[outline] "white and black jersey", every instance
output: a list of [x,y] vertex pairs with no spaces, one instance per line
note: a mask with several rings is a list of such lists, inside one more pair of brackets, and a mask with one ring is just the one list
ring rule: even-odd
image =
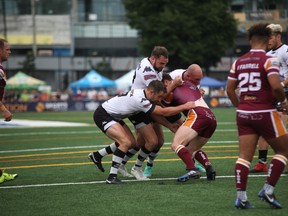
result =
[[161,71],[156,71],[153,66],[150,62],[148,58],[145,58],[141,60],[141,61],[138,65],[135,71],[135,74],[133,78],[131,89],[143,89],[147,87],[151,81],[156,80],[160,80],[161,82],[163,75],[163,70]]
[[108,114],[114,118],[116,120],[121,120],[136,114],[142,111],[143,112],[149,114],[154,110],[155,106],[155,105],[150,102],[146,97],[145,94],[144,89],[133,89],[126,93],[112,98],[103,103],[102,106]]
[[172,79],[174,79],[178,76],[180,76],[182,80],[183,81],[184,81],[183,78],[183,73],[187,70],[183,69],[177,69],[172,71],[168,74],[170,75]]
[[273,49],[268,52],[267,51],[267,55],[275,57],[277,57],[280,63],[280,70],[279,72],[280,76],[283,80],[288,79],[288,46],[286,44],[282,44],[281,46],[274,50]]

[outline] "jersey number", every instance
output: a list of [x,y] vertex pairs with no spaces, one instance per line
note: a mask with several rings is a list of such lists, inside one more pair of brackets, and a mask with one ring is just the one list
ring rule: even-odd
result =
[[239,85],[240,92],[255,91],[256,91],[260,90],[261,86],[260,72],[252,72],[250,73],[243,73],[239,74],[238,79],[240,80]]

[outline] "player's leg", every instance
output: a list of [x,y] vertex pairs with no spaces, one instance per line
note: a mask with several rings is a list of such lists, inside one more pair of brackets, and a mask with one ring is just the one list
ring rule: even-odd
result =
[[180,182],[184,182],[190,179],[196,178],[200,178],[200,174],[198,172],[196,168],[190,152],[188,148],[186,147],[188,143],[196,137],[199,136],[197,132],[191,128],[181,125],[175,134],[171,145],[172,150],[176,153],[181,160],[182,160],[186,167],[187,173],[179,177],[178,180]]
[[269,140],[268,141],[269,145],[271,146],[275,153],[275,154],[271,160],[270,164],[268,168],[269,175],[267,176],[266,181],[263,187],[258,194],[259,197],[263,200],[269,203],[269,205],[273,208],[282,208],[281,204],[279,202],[276,198],[274,194],[274,189],[284,169],[287,164],[288,152],[288,135],[286,134],[276,138]]
[[150,178],[145,177],[143,172],[142,169],[142,165],[145,160],[151,152],[154,149],[158,142],[157,134],[155,132],[152,124],[151,123],[149,124],[139,128],[137,128],[137,145],[139,145],[140,141],[143,145],[143,143],[145,144],[141,147],[135,163],[131,170],[131,174],[135,176],[136,179],[141,180],[147,180]]
[[108,146],[99,150],[94,152],[90,152],[88,155],[88,159],[94,163],[97,167],[97,168],[103,172],[105,171],[103,166],[101,162],[103,157],[109,154],[113,154],[119,145],[118,143],[114,142]]
[[239,138],[239,156],[236,162],[235,167],[235,180],[237,193],[237,197],[234,205],[235,205],[236,208],[248,209],[254,207],[248,202],[247,191],[246,193],[249,170],[257,144],[257,143],[259,136],[256,134],[251,134],[247,135],[240,135]]
[[155,132],[157,135],[158,140],[157,145],[155,145],[153,150],[149,154],[146,166],[144,170],[144,176],[149,177],[153,176],[152,175],[154,161],[158,155],[159,152],[164,143],[164,136],[163,131],[160,124],[154,122],[153,124],[153,128]]
[[192,158],[200,163],[205,169],[204,169],[206,173],[207,179],[208,180],[215,180],[216,176],[216,172],[213,167],[207,155],[202,149],[203,146],[208,142],[209,138],[206,138],[198,136],[192,140],[190,141],[188,146],[187,147],[192,155]]
[[265,139],[262,137],[260,137],[258,141],[258,163],[248,172],[252,173],[267,172],[267,158],[268,150],[269,146]]
[[136,145],[136,141],[132,133],[129,128],[126,124],[122,126],[121,124],[117,123],[111,126],[107,129],[106,134],[109,138],[113,139],[116,143],[120,143],[118,147],[115,151],[112,157],[112,166],[111,166],[109,175],[106,181],[109,184],[117,184],[124,183],[116,177],[120,166],[125,155],[128,150],[132,148]]

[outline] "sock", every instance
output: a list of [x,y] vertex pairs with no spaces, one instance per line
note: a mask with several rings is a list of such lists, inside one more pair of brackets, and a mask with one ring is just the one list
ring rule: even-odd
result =
[[117,148],[114,153],[112,157],[112,165],[110,169],[110,173],[108,178],[115,177],[116,177],[118,172],[119,166],[120,166],[125,155],[125,152],[122,151],[118,148]]
[[238,190],[237,191],[237,198],[238,198],[242,201],[247,201],[247,195],[246,191]]
[[134,147],[136,148],[129,149],[124,158],[122,162],[123,166],[124,165],[128,162],[128,159],[129,161],[131,157],[132,158],[140,149],[138,147]]
[[144,161],[148,156],[150,153],[151,152],[144,147],[146,146],[143,146],[140,150],[140,151],[137,158],[135,165],[137,167],[141,167]]
[[248,176],[249,172],[250,162],[241,158],[238,158],[235,165],[235,173],[236,189],[240,191],[246,191]]
[[268,163],[267,162],[267,158],[268,150],[259,150],[258,153],[259,153],[258,158],[258,162],[264,164]]
[[267,183],[265,183],[263,188],[267,194],[272,195],[274,192],[274,187],[271,185]]
[[206,170],[210,165],[211,167],[211,163],[208,158],[208,157],[204,151],[200,150],[197,150],[199,151],[193,153],[192,157],[196,159],[199,163],[203,165]]
[[196,168],[193,160],[191,155],[189,151],[185,146],[181,145],[179,145],[176,149],[175,151],[178,156],[181,160],[185,163],[187,171],[188,170],[196,170]]
[[154,160],[155,160],[158,155],[159,151],[160,150],[155,150],[157,151],[152,151],[149,155],[147,163],[147,166],[153,167]]
[[268,175],[266,181],[270,185],[275,187],[275,186],[281,175],[287,163],[287,159],[284,155],[276,154],[272,159],[269,166],[268,171]]
[[115,143],[113,143],[108,146],[104,148],[99,150],[99,151],[93,153],[95,158],[97,159],[95,160],[100,159],[109,154],[112,154],[114,151],[115,153],[115,151],[119,145],[120,144],[113,142]]

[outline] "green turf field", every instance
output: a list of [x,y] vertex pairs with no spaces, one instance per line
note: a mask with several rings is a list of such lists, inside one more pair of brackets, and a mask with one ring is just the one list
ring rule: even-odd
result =
[[[270,209],[267,203],[263,202],[257,197],[257,193],[263,185],[265,177],[261,175],[254,175],[249,178],[248,189],[248,199],[256,208],[249,210],[237,210],[233,207],[236,195],[234,181],[234,164],[238,155],[237,136],[235,121],[235,110],[231,108],[213,109],[218,121],[218,126],[214,135],[204,148],[216,170],[218,178],[213,182],[208,182],[203,174],[201,179],[180,183],[176,182],[177,177],[185,173],[184,165],[170,148],[170,144],[173,134],[165,128],[165,143],[155,163],[153,175],[150,181],[138,181],[134,179],[124,178],[119,174],[119,178],[128,182],[124,185],[106,185],[105,180],[109,172],[111,161],[111,154],[102,160],[106,172],[101,174],[87,158],[87,154],[93,150],[97,150],[112,142],[93,125],[92,112],[15,113],[13,118],[18,119],[61,121],[89,123],[89,126],[75,127],[60,127],[0,128],[0,167],[11,173],[19,173],[18,179],[0,184],[0,215],[43,216],[67,216],[82,216],[91,215],[96,216],[123,215],[127,216],[146,215],[160,216],[181,215],[229,216],[234,214],[259,216],[268,215],[288,215],[288,176],[282,176],[274,192],[284,208],[280,210]],[[135,157],[127,165],[128,171],[132,167]],[[273,151],[269,151],[270,159]],[[258,160],[254,159],[253,165]]]

